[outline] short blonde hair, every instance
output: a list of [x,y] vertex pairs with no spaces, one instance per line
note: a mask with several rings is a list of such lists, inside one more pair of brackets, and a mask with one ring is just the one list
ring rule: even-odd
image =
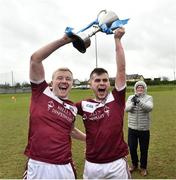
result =
[[67,71],[71,73],[71,74],[73,78],[73,73],[72,72],[69,68],[63,67],[61,68],[59,68],[54,71],[52,75],[52,80],[53,80],[56,73],[60,71]]

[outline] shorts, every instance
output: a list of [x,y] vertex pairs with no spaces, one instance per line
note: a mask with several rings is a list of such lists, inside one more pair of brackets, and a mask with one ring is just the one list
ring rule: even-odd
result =
[[83,178],[84,179],[130,179],[131,177],[128,166],[127,162],[125,158],[120,158],[122,159],[119,159],[109,163],[94,163],[88,162],[86,159],[85,164]]
[[62,165],[52,164],[39,161],[33,160],[34,159],[29,159],[27,166],[27,174],[26,178],[29,179],[75,179],[75,176],[73,168],[71,163],[66,164]]

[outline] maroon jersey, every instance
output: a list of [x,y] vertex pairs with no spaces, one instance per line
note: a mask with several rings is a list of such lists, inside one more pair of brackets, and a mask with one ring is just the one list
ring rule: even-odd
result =
[[65,164],[71,162],[71,139],[70,135],[73,125],[77,111],[77,109],[70,100],[62,100],[55,96],[48,86],[45,80],[43,83],[37,84],[31,83],[32,89],[32,93],[30,111],[29,133],[28,136],[28,144],[25,150],[25,153],[28,157],[39,161],[56,164]]
[[86,131],[86,159],[91,162],[96,163],[104,163],[111,162],[127,155],[128,153],[128,145],[124,142],[123,129],[123,123],[125,103],[125,89],[121,91],[118,91],[114,88],[113,91],[109,93],[107,97],[104,102],[99,103],[91,99],[87,99],[76,104],[78,109],[78,113],[82,116],[84,124]]

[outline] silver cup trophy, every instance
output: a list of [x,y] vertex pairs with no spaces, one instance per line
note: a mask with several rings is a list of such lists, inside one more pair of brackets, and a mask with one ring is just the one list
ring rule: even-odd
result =
[[76,33],[72,32],[73,28],[71,28],[67,27],[65,31],[66,34],[70,37],[74,39],[73,43],[72,41],[74,47],[80,52],[83,53],[85,53],[87,48],[91,45],[91,40],[90,38],[98,32],[100,31],[105,33],[108,34],[113,34],[113,31],[118,28],[125,24],[126,24],[129,19],[123,20],[119,20],[118,16],[112,11],[103,10],[99,12],[97,16],[97,19],[81,30]]

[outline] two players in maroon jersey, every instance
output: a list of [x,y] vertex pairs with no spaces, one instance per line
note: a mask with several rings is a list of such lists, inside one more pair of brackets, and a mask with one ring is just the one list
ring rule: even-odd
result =
[[125,68],[125,58],[124,51],[122,46],[121,39],[125,32],[124,28],[118,28],[114,33],[116,60],[116,66],[117,72],[115,80],[115,88],[109,93],[110,85],[108,72],[102,68],[97,68],[93,70],[90,76],[90,85],[95,95],[95,99],[87,99],[80,102],[76,103],[77,109],[72,102],[67,99],[73,82],[73,76],[71,71],[66,68],[61,68],[54,72],[52,79],[52,89],[46,84],[42,61],[48,57],[52,53],[59,48],[73,41],[73,40],[65,35],[60,39],[53,42],[38,50],[31,56],[30,67],[30,77],[32,90],[32,94],[30,112],[30,118],[28,142],[25,153],[29,158],[27,174],[28,179],[50,178],[51,179],[58,178],[56,179],[65,178],[74,179],[75,177],[72,163],[71,148],[71,135],[76,138],[85,141],[85,134],[74,128],[74,122],[77,111],[82,116],[86,131],[86,160],[83,178],[95,178],[108,179],[112,178],[123,179],[127,179],[130,177],[127,164],[126,157],[128,153],[128,148],[123,136],[123,122],[125,103],[126,77]]

